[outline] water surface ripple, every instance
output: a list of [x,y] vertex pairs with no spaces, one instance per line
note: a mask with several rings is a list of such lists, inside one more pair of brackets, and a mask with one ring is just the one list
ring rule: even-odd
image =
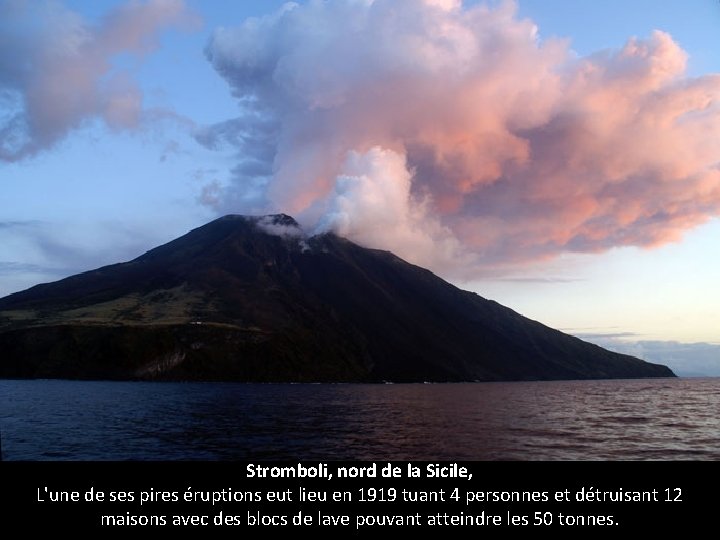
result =
[[0,380],[0,429],[5,460],[590,460],[720,460],[720,379],[626,380],[449,384],[346,385],[98,382],[41,380],[31,381]]

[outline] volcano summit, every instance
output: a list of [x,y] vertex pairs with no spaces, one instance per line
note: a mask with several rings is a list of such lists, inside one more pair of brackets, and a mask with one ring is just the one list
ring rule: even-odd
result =
[[0,298],[0,378],[44,378],[174,380],[215,380],[269,382],[373,382],[474,381],[673,377],[669,368],[608,351],[533,321],[497,303],[451,285],[429,271],[403,261],[390,252],[368,249],[330,233],[307,237],[292,217],[283,214],[259,217],[229,215],[206,224],[131,261],[107,266]]

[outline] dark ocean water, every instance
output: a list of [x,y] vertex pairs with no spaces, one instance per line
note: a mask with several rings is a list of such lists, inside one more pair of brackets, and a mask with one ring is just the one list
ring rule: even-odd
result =
[[720,379],[661,379],[641,380],[402,385],[273,385],[218,383],[142,383],[134,382],[20,381],[0,380],[0,427],[4,460],[521,460],[720,460]]

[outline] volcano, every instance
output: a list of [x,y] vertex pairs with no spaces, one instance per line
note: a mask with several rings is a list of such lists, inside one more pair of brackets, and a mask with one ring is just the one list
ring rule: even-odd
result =
[[674,377],[669,368],[608,351],[529,319],[504,306],[453,286],[429,271],[402,260],[390,252],[366,248],[331,233],[307,237],[292,217],[281,214],[268,216],[225,216],[198,228],[131,261],[103,267],[48,284],[42,284],[0,299],[0,377],[135,380],[198,380],[268,382],[426,382]]

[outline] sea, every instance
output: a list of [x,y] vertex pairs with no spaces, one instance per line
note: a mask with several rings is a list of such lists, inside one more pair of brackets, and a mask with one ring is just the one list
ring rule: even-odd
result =
[[0,380],[0,433],[3,460],[482,460],[720,460],[720,378],[661,379],[441,384],[279,384],[100,382],[53,380]]

